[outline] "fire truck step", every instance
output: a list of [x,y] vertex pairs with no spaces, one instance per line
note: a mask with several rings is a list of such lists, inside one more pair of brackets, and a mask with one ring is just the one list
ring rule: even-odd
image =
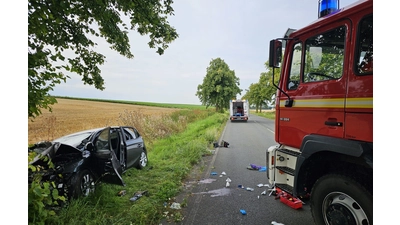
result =
[[290,194],[293,194],[293,187],[287,184],[284,184],[276,183],[275,186],[281,189],[281,190],[286,192]]
[[277,149],[277,151],[290,155],[297,157],[299,154],[300,156],[300,152],[296,152],[291,150],[285,149]]
[[287,174],[294,176],[295,172],[295,170],[291,168],[283,166],[276,166],[277,169]]

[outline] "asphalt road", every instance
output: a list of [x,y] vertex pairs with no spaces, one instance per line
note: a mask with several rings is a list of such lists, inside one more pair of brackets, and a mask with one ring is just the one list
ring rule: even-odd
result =
[[[259,184],[268,184],[266,172],[246,169],[250,164],[254,164],[258,166],[266,166],[266,151],[268,147],[276,144],[274,140],[274,121],[253,115],[251,115],[248,122],[228,122],[220,139],[230,143],[228,148],[221,147],[217,148],[206,164],[202,174],[196,179],[188,180],[185,185],[186,190],[186,194],[182,193],[177,199],[183,201],[184,197],[188,205],[180,210],[183,217],[182,222],[175,224],[196,225],[200,225],[204,224],[211,225],[240,224],[247,225],[270,224],[274,221],[288,225],[314,225],[310,211],[309,205],[303,205],[303,208],[295,210],[275,199],[275,197],[261,194],[267,187],[258,187]],[[254,189],[254,191],[249,191],[237,186],[241,185],[245,188],[249,187]],[[229,188],[226,187],[226,181],[228,177],[231,180]],[[244,210],[247,215],[243,215],[240,210]],[[223,172],[227,174],[220,177]],[[161,224],[169,224],[164,222]],[[211,175],[214,173],[218,175]]]

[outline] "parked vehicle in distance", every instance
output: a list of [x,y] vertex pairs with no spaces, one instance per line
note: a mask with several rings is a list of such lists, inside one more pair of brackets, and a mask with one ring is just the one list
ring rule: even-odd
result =
[[248,100],[242,99],[237,99],[233,100],[230,100],[229,107],[230,116],[230,120],[231,122],[236,121],[242,121],[247,122],[249,118],[249,111],[250,109]]
[[[49,142],[39,142],[27,150],[39,153],[29,164],[40,167],[40,170],[35,172],[29,171],[28,182],[31,183],[34,175],[41,172],[43,181],[48,181],[55,182],[59,195],[63,195],[69,198],[76,198],[80,196],[87,196],[95,190],[95,185],[100,181],[117,184],[126,186],[121,176],[127,169],[134,167],[141,169],[145,167],[148,163],[147,152],[144,140],[137,130],[133,127],[129,126],[112,126],[82,131],[64,136]],[[49,159],[53,163],[54,167],[50,167],[48,163]]]

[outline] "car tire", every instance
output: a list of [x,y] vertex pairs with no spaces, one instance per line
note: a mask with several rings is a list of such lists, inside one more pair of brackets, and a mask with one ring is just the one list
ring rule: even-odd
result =
[[94,178],[91,172],[90,171],[85,169],[78,172],[71,180],[70,186],[72,192],[70,196],[73,198],[83,197],[87,197],[87,196],[95,191],[95,185]]
[[334,174],[330,174],[322,177],[317,181],[312,189],[310,203],[312,215],[315,223],[319,225],[325,224],[338,225],[345,224],[352,225],[354,224],[373,225],[373,207],[372,194],[367,191],[364,187],[354,180],[346,176]]
[[147,154],[145,150],[144,149],[141,153],[138,164],[137,168],[140,169],[142,169],[147,166],[148,161]]

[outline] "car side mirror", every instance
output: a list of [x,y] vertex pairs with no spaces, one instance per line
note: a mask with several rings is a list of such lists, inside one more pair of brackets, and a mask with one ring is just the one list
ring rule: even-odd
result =
[[94,149],[94,144],[92,142],[88,142],[87,144],[86,142],[84,149],[90,152],[92,152]]

